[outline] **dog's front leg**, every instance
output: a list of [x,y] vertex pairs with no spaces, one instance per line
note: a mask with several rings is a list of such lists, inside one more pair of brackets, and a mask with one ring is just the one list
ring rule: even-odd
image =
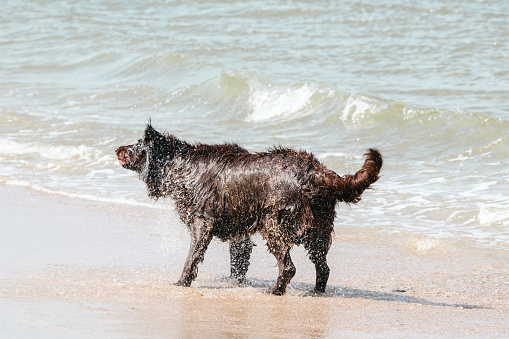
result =
[[206,250],[212,239],[212,227],[213,223],[203,218],[196,218],[191,225],[191,244],[181,277],[175,285],[189,287],[196,277],[198,272],[198,265],[203,261]]

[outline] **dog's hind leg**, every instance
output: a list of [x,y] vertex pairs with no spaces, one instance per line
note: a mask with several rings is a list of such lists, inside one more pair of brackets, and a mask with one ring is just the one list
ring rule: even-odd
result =
[[310,259],[315,266],[316,272],[316,283],[313,292],[317,293],[321,293],[325,292],[325,290],[329,276],[330,270],[326,258],[331,242],[330,236],[328,237],[316,237],[305,243],[305,246],[308,251]]
[[212,223],[205,219],[197,217],[191,226],[191,244],[181,277],[175,285],[189,287],[196,277],[198,272],[198,265],[203,261],[206,250],[212,239]]
[[326,257],[324,256],[320,256],[315,259],[311,259],[315,265],[316,273],[316,283],[313,292],[318,293],[324,293],[327,283],[329,277],[330,269],[328,265],[327,264]]
[[242,283],[245,279],[246,274],[250,263],[249,262],[250,257],[254,244],[248,235],[246,235],[230,241],[229,246],[230,252],[231,274],[231,279],[235,279],[238,283]]
[[287,231],[292,230],[292,225],[288,218],[284,218],[285,214],[277,212],[277,214],[273,215],[266,219],[260,231],[263,237],[266,241],[269,252],[273,254],[277,261],[279,272],[278,278],[275,285],[271,288],[270,293],[277,295],[283,295],[286,291],[286,287],[295,274],[296,273],[296,269],[291,259],[290,252],[291,249],[294,244]]

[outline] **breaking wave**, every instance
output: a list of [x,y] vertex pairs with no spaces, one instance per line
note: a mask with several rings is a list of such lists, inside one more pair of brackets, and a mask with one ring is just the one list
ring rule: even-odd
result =
[[387,99],[379,98],[361,93],[348,93],[324,84],[309,82],[282,82],[256,74],[240,73],[223,73],[202,83],[190,86],[180,91],[172,93],[165,103],[174,110],[176,106],[193,103],[193,111],[186,114],[218,119],[231,124],[233,128],[245,128],[246,125],[275,126],[283,125],[287,128],[306,125],[318,135],[326,133],[341,133],[346,138],[358,138],[357,130],[370,129],[370,135],[391,133],[383,139],[399,149],[418,148],[425,146],[426,153],[433,152],[452,162],[458,159],[475,157],[488,154],[499,159],[509,156],[509,150],[503,146],[508,140],[509,121],[493,117],[483,113],[460,110],[451,110],[432,107],[419,107]]

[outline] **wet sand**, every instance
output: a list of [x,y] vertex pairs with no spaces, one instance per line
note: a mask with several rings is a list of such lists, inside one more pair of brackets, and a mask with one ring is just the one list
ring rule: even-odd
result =
[[189,237],[168,202],[159,202],[152,207],[102,202],[36,192],[32,190],[0,184],[1,237],[0,242],[0,333],[8,337],[47,337],[56,338],[79,337],[140,338],[173,337],[267,337],[279,338],[316,337],[509,337],[509,277],[503,268],[473,257],[474,251],[438,251],[423,255],[392,242],[337,233],[329,255],[331,274],[326,293],[320,296],[309,295],[314,279],[314,270],[301,247],[291,253],[298,271],[284,297],[265,294],[277,276],[275,261],[267,252],[262,240],[257,238],[246,285],[238,286],[228,281],[229,265],[226,244],[216,241],[211,244],[196,280],[190,289],[172,285],[179,277],[188,247]]

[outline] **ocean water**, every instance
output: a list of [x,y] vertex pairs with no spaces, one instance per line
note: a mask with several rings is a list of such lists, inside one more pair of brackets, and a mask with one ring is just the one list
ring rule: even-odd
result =
[[454,250],[467,248],[509,264],[509,27],[509,1],[462,0],[414,2],[391,0],[363,1],[114,1],[45,1],[4,1],[0,21],[0,178],[1,182],[91,199],[160,207],[146,197],[144,184],[117,163],[114,148],[137,141],[150,118],[154,127],[190,142],[236,142],[251,151],[261,151],[276,145],[306,149],[339,174],[354,173],[363,164],[363,154],[368,147],[380,148],[385,160],[381,178],[356,206],[338,206],[337,232],[392,239],[403,239],[412,250],[425,253],[438,249]]

